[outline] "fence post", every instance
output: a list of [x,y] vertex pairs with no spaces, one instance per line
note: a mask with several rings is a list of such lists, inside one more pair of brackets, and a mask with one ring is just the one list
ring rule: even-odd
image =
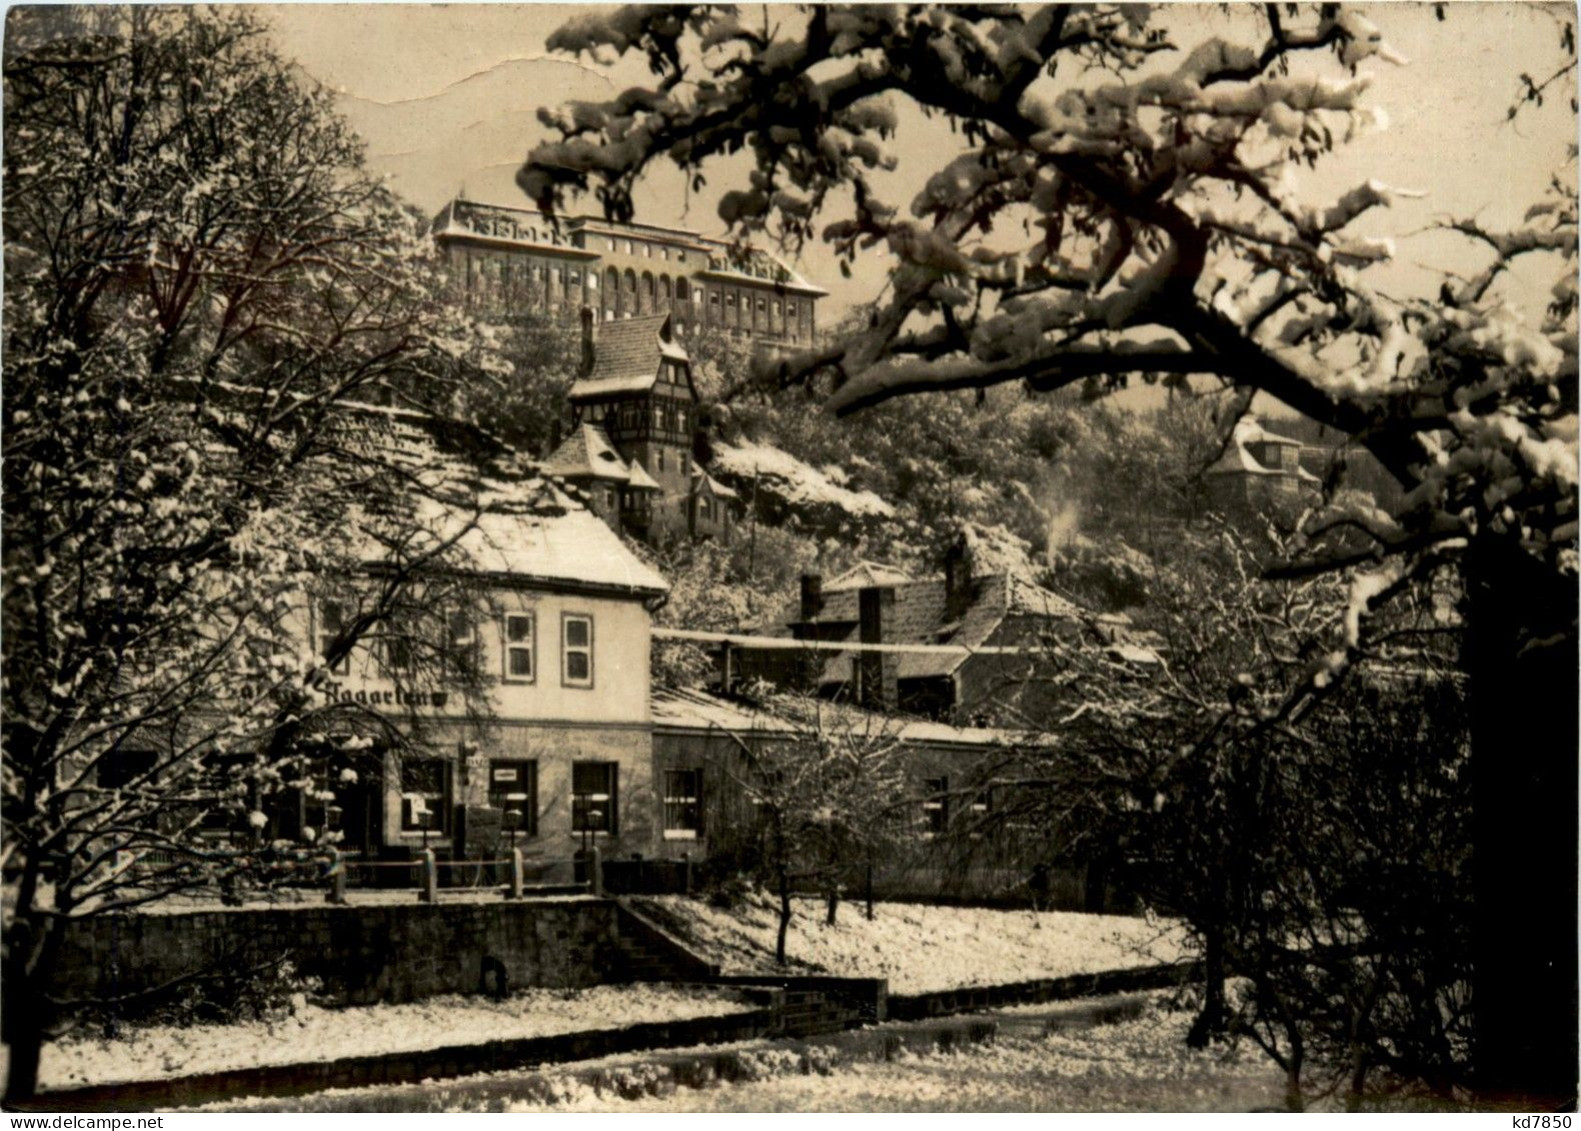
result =
[[437,899],[437,866],[435,854],[432,849],[424,849],[421,858],[421,884],[419,892],[419,901],[426,903],[435,903]]
[[328,904],[343,905],[347,903],[346,891],[347,885],[347,870],[343,854],[332,845],[329,871],[330,889],[326,897]]
[[524,894],[524,875],[525,867],[523,854],[521,849],[513,847],[511,851],[511,872],[509,894],[508,898],[521,899]]
[[600,848],[595,844],[590,847],[586,862],[591,893],[595,896],[602,896],[604,892]]

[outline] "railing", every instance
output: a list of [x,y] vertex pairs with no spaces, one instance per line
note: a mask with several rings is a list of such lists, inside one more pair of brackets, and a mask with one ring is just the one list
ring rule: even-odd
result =
[[[329,887],[327,902],[344,905],[347,901],[348,877],[352,867],[417,869],[418,898],[420,902],[435,903],[438,899],[440,868],[473,869],[480,878],[484,868],[508,867],[508,881],[504,887],[506,898],[522,898],[536,886],[527,882],[527,858],[521,850],[512,848],[508,857],[496,859],[439,860],[432,849],[423,849],[416,859],[408,861],[350,861],[337,851],[331,850],[327,872]],[[549,887],[559,891],[569,888],[582,889],[595,896],[604,895],[603,872],[599,849],[593,845],[583,859],[587,869],[587,879],[567,885],[536,885],[537,891]]]
[[[245,869],[288,887],[327,888],[326,900],[333,904],[345,904],[351,886],[354,875],[364,881],[379,875],[404,872],[413,877],[419,902],[438,902],[440,869],[472,873],[472,883],[448,885],[452,888],[499,888],[507,899],[518,899],[537,892],[566,893],[580,891],[599,896],[604,894],[604,869],[599,848],[593,845],[573,862],[583,877],[566,883],[539,883],[529,880],[529,873],[564,861],[544,862],[513,847],[506,856],[495,858],[440,859],[432,848],[424,848],[411,860],[366,860],[345,854],[334,848],[313,853],[246,862]],[[113,868],[132,879],[159,879],[160,873],[184,865],[200,869],[204,864],[195,856],[153,850],[117,853]]]

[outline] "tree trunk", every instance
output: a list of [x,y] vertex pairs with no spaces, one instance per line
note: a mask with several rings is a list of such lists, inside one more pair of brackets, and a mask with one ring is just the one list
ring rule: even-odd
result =
[[38,1092],[38,1076],[48,1004],[42,989],[55,953],[53,924],[47,921],[35,929],[26,919],[13,921],[7,933],[4,978],[6,1000],[3,1015],[3,1034],[9,1055],[5,1091],[0,1106],[16,1111],[17,1105],[33,1099]]
[[1467,564],[1470,611],[1465,668],[1470,673],[1473,879],[1473,1075],[1482,1102],[1504,1102],[1529,1110],[1559,1110],[1577,1094],[1577,712],[1576,588],[1493,534],[1474,541]]
[[1226,965],[1223,929],[1215,924],[1204,932],[1204,1004],[1187,1035],[1188,1046],[1195,1048],[1204,1048],[1215,1038],[1223,1034],[1226,1027],[1227,1010],[1225,996]]
[[788,929],[791,919],[790,879],[787,866],[782,863],[779,868],[778,875],[779,897],[780,897],[779,920],[776,945],[776,962],[783,966],[786,961],[786,948]]
[[865,916],[868,921],[873,921],[875,917],[874,904],[874,864],[870,857],[866,864],[865,883]]
[[827,897],[826,925],[832,927],[836,925],[837,912],[840,896],[839,886],[836,882],[829,886]]

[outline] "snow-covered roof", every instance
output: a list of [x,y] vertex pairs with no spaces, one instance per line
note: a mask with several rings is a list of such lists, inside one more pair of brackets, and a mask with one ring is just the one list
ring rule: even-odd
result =
[[760,248],[744,248],[719,241],[708,240],[711,250],[708,269],[699,274],[718,277],[731,282],[771,283],[780,290],[809,297],[827,296],[828,291],[811,283],[776,256]]
[[[882,635],[884,643],[951,644],[970,649],[986,645],[1009,617],[1018,615],[1058,620],[1087,620],[1091,617],[1072,602],[1013,572],[975,576],[957,614],[951,620],[945,581],[941,578],[886,580],[881,572],[876,587],[892,589],[895,600],[885,607]],[[823,587],[821,608],[814,619],[821,627],[821,639],[856,641],[859,627],[860,584]],[[901,653],[897,661],[897,679],[905,680],[949,677],[970,659],[967,654]],[[822,664],[821,684],[838,684],[850,681],[855,652],[830,652]],[[799,603],[784,610],[778,622],[763,626],[766,633],[785,634],[789,625],[801,622]],[[861,565],[838,580],[860,580]],[[845,631],[830,635],[831,629],[842,624]],[[898,575],[892,567],[879,568]]]
[[685,363],[689,361],[687,353],[674,338],[670,314],[657,314],[648,316],[608,321],[600,324],[594,329],[592,369],[572,383],[568,396],[574,402],[618,394],[649,391],[656,384],[661,358]]
[[827,593],[862,588],[891,586],[912,581],[913,577],[902,570],[886,564],[864,560],[824,585],[822,590]]
[[1046,743],[1048,738],[995,728],[960,727],[929,720],[891,716],[854,706],[790,694],[774,695],[761,703],[751,704],[691,689],[655,687],[651,697],[651,711],[655,731],[715,731],[745,736],[756,734],[788,737],[820,730],[851,732],[908,743],[947,745],[994,746],[1031,742]]
[[661,487],[647,472],[640,461],[634,457],[629,464],[629,485],[632,489],[639,490],[660,491]]
[[[470,567],[479,574],[524,587],[543,584],[642,598],[660,595],[670,589],[665,579],[635,556],[605,522],[544,475],[531,472],[513,453],[485,465],[442,448],[430,433],[435,422],[416,414],[387,411],[375,405],[356,409],[347,427],[355,426],[355,443],[402,468],[412,487],[405,504],[410,506],[409,525],[439,546],[452,541]],[[362,559],[374,568],[388,560],[388,546],[367,531],[373,516],[354,512],[347,514],[349,537],[363,541]]]
[[543,473],[567,479],[595,479],[626,483],[630,481],[631,474],[626,462],[622,459],[601,427],[593,424],[584,423],[569,436],[542,465]]
[[1221,456],[1204,470],[1203,475],[1245,475],[1295,478],[1304,482],[1319,483],[1317,477],[1300,467],[1290,470],[1265,464],[1248,449],[1249,444],[1270,444],[1283,447],[1302,447],[1301,442],[1266,430],[1254,416],[1248,415],[1237,421],[1230,440]]
[[716,497],[734,499],[739,497],[736,491],[722,484],[700,468],[694,468],[692,475],[694,492],[705,489]]
[[895,512],[890,504],[870,490],[854,491],[837,483],[826,473],[769,444],[742,439],[728,443],[717,440],[713,446],[712,469],[742,482],[758,477],[763,485],[771,487],[791,506],[825,506],[837,508],[856,518],[891,518]]
[[[460,545],[481,572],[527,584],[542,581],[587,588],[625,592],[635,596],[659,595],[669,590],[668,582],[629,551],[604,521],[550,484],[547,497],[557,503],[559,511],[543,507],[520,511],[492,511],[479,516],[473,529],[462,535]],[[469,519],[471,515],[455,515],[457,522]]]

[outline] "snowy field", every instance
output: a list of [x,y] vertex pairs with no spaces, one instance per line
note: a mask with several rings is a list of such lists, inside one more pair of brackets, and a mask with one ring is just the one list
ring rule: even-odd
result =
[[[822,901],[797,899],[787,945],[787,958],[802,968],[846,976],[888,978],[890,992],[907,994],[967,986],[995,984],[1175,961],[1182,956],[1185,940],[1177,925],[1130,917],[878,903],[873,923],[866,920],[860,903],[842,903],[835,928],[825,927]],[[646,899],[641,905],[733,974],[777,969],[773,958],[778,914],[774,902],[762,897],[737,912],[715,909],[699,901],[677,896]]]
[[300,1001],[291,1015],[274,1022],[255,1021],[228,1025],[156,1026],[128,1029],[123,1037],[110,1040],[73,1035],[45,1046],[41,1064],[42,1085],[54,1089],[367,1055],[402,1052],[626,1026],[638,1023],[723,1015],[754,1008],[729,991],[628,984],[576,990],[529,989],[499,1001],[477,996],[445,995],[410,1003],[328,1010]]

